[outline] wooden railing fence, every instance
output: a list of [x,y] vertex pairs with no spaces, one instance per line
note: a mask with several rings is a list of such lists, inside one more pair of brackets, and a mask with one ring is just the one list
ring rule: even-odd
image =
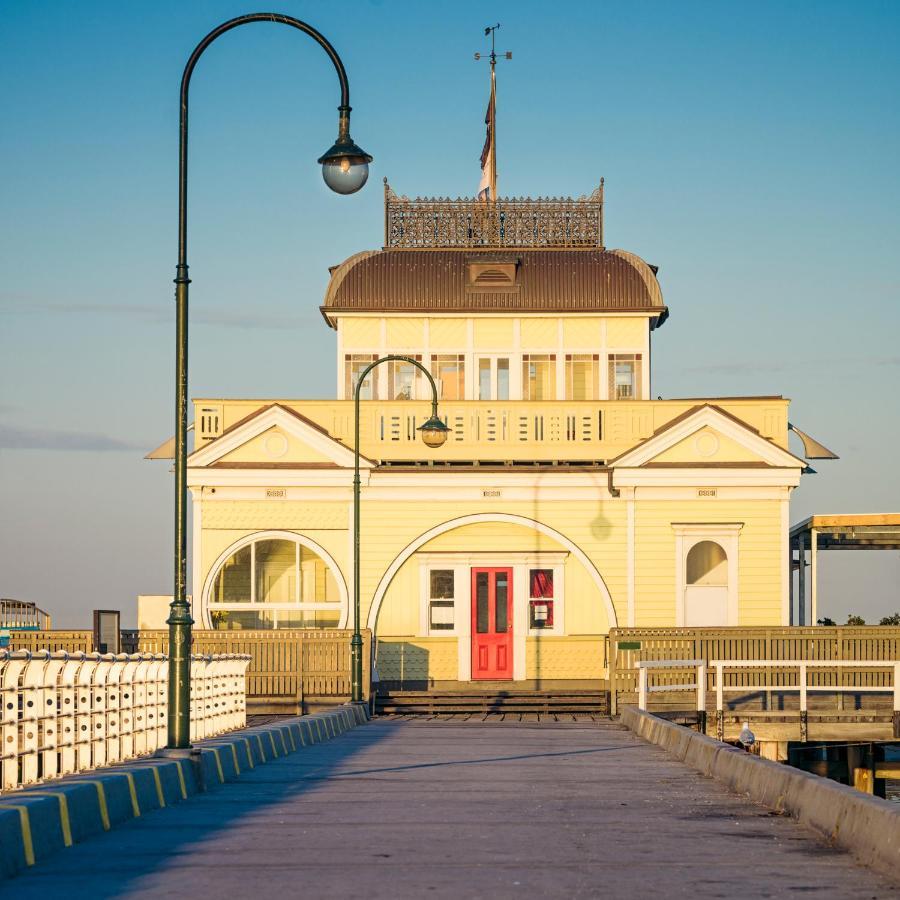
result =
[[[303,710],[305,704],[321,704],[346,700],[350,698],[350,630],[219,631],[194,629],[192,651],[196,654],[250,654],[251,662],[247,672],[247,697],[252,702],[269,701],[275,707],[282,705],[287,710],[293,705]],[[84,651],[93,651],[93,631],[13,632],[9,649]],[[133,638],[138,652],[168,653],[168,630],[141,630]],[[370,676],[371,631],[363,630],[363,695],[368,699],[371,685]]]
[[[804,627],[654,628],[620,628],[610,630],[608,652],[611,708],[615,711],[619,700],[636,696],[638,688],[637,662],[661,660],[772,660],[764,672],[764,684],[799,685],[796,667],[778,667],[777,660],[833,661],[837,662],[895,660],[900,659],[900,626],[840,627]],[[822,687],[888,687],[892,684],[890,672],[869,667],[823,667],[810,676],[810,684]],[[730,687],[758,687],[761,671],[757,669],[728,672],[726,684]],[[680,684],[690,674],[687,669],[667,669],[657,675],[657,684]],[[713,673],[707,671],[707,689],[713,690]]]

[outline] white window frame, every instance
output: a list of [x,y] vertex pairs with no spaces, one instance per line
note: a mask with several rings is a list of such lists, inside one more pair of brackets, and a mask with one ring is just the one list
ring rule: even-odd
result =
[[739,624],[740,611],[739,600],[739,536],[744,523],[671,523],[675,534],[675,570],[676,574],[675,613],[675,627],[685,627],[685,611],[686,563],[688,554],[695,545],[703,541],[713,541],[719,544],[726,553],[728,565],[728,585],[727,626],[735,626]]
[[[450,563],[445,564],[437,563],[422,565],[420,569],[420,633],[425,636],[434,637],[454,637],[458,635],[459,621],[459,605],[460,589],[465,583],[465,574],[461,568]],[[431,598],[431,572],[438,570],[444,571],[449,570],[453,572],[454,583],[453,588],[454,619],[453,627],[449,629],[445,628],[433,629],[431,625],[430,609],[432,600],[445,598]]]
[[[341,397],[347,400],[354,400],[353,392],[358,379],[354,379],[350,385],[348,394],[348,367],[351,363],[351,357],[371,357],[367,364],[375,361],[380,358],[381,354],[374,350],[355,350],[343,353],[342,364]],[[372,400],[380,400],[387,387],[380,383],[380,374],[381,365],[369,372],[368,378],[371,379]]]
[[[216,560],[208,572],[202,595],[200,615],[205,628],[213,629],[211,613],[222,611],[281,612],[315,611],[319,610],[332,611],[339,607],[338,628],[346,628],[349,608],[348,590],[342,572],[333,558],[323,547],[303,535],[286,531],[265,531],[246,535],[226,549]],[[299,547],[303,546],[322,559],[335,579],[339,595],[339,603],[300,603],[300,578],[295,577],[295,603],[254,603],[253,599],[256,590],[255,565],[255,551],[251,548],[251,601],[244,603],[213,603],[211,597],[216,578],[225,562],[233,555],[245,547],[266,540],[285,540],[295,543],[295,565],[299,567]],[[277,617],[272,630],[277,630]]]
[[[473,399],[503,402],[513,399],[512,375],[514,363],[514,354],[502,352],[475,352],[473,356]],[[498,359],[504,359],[508,362],[507,377],[508,391],[509,397],[502,399],[498,398]],[[488,360],[490,364],[490,397],[486,398],[480,397],[480,360]]]

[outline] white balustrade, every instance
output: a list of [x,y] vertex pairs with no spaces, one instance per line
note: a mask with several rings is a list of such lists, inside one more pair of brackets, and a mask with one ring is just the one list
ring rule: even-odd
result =
[[[717,714],[723,713],[725,706],[724,693],[744,693],[758,691],[799,693],[799,711],[805,714],[808,710],[808,693],[815,692],[834,694],[886,693],[892,695],[893,712],[895,716],[900,714],[900,660],[809,660],[787,659],[753,660],[713,660],[708,663],[701,659],[642,661],[637,663],[638,675],[638,708],[647,710],[649,694],[679,691],[696,691],[696,708],[698,712],[706,712],[707,665],[712,671]],[[846,684],[810,684],[810,675],[817,672],[883,672],[890,673],[892,683],[888,685]],[[651,683],[651,673],[669,670],[692,670],[696,673],[693,681],[682,683]],[[796,670],[796,683],[776,683],[770,674],[773,670],[778,672]],[[730,672],[745,672],[738,685],[728,685],[726,675]],[[760,673],[754,678],[753,671]]]
[[[0,790],[5,790],[150,754],[165,745],[167,734],[168,686],[168,658],[160,654],[107,654],[55,651],[0,650]],[[193,655],[191,669],[191,740],[198,740],[242,727],[246,724],[246,672],[250,655]]]

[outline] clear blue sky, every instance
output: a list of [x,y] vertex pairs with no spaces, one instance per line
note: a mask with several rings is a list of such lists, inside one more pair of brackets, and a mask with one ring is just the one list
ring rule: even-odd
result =
[[[330,265],[361,249],[381,246],[383,175],[403,194],[471,195],[477,187],[486,95],[482,27],[500,20],[499,48],[515,54],[498,66],[499,177],[501,194],[586,194],[605,176],[607,245],[629,249],[660,266],[660,282],[673,316],[655,339],[653,393],[669,397],[772,392],[792,397],[792,420],[842,454],[794,493],[793,522],[813,512],[900,511],[898,376],[900,192],[900,4],[894,2],[692,3],[650,2],[375,2],[313,3],[284,0],[272,9],[307,19],[333,40],[352,79],[353,137],[376,157],[367,189],[347,199],[326,190],[314,160],[336,136],[337,80],[323,52],[290,28],[256,24],[229,34],[204,55],[193,81],[190,155],[191,395],[332,397],[334,343],[318,312]],[[238,2],[15,2],[3,0],[0,36],[0,494],[0,595],[32,599],[55,613],[57,625],[85,625],[93,607],[121,608],[131,622],[136,593],[171,593],[171,475],[141,455],[173,432],[172,392],[178,85],[184,63],[197,41],[216,23],[252,9]],[[850,610],[874,619],[900,607],[900,554],[835,552],[824,558],[821,610],[842,620]]]

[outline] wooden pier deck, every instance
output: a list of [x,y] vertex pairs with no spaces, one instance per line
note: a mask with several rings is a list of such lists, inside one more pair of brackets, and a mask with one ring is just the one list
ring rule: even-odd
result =
[[376,720],[326,744],[313,746],[244,774],[239,781],[178,806],[152,813],[67,851],[9,883],[16,898],[132,898],[258,896],[413,898],[633,897],[657,895],[669,898],[794,897],[800,892],[827,898],[900,898],[900,887],[832,848],[798,824],[738,797],[613,722],[538,723],[419,716]]

